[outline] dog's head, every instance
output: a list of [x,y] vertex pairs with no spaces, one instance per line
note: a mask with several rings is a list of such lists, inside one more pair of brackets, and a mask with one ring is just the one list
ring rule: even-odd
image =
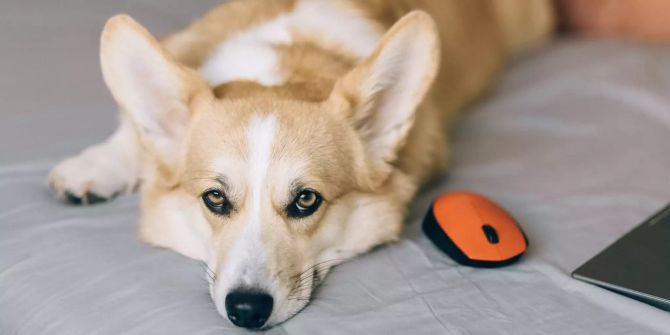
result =
[[101,58],[104,78],[114,97],[134,124],[143,147],[147,164],[143,177],[140,235],[149,243],[169,248],[206,263],[211,295],[219,312],[237,325],[250,328],[270,327],[289,318],[306,305],[316,285],[334,265],[375,245],[398,238],[403,212],[404,196],[389,191],[412,193],[414,185],[406,179],[390,177],[400,173],[394,164],[412,126],[416,109],[429,88],[436,73],[439,52],[437,34],[431,19],[425,13],[415,12],[403,18],[387,32],[374,52],[337,81],[324,99],[301,99],[299,94],[286,94],[297,87],[267,87],[247,82],[230,83],[217,93],[198,73],[177,63],[147,31],[127,16],[117,16],[109,21],[102,35]]

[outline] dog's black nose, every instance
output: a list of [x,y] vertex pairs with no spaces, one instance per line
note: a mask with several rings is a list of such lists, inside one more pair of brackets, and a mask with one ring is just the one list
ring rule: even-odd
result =
[[240,327],[253,329],[262,327],[268,319],[273,310],[273,298],[269,294],[256,291],[251,291],[235,290],[226,295],[225,303],[228,319],[234,324]]

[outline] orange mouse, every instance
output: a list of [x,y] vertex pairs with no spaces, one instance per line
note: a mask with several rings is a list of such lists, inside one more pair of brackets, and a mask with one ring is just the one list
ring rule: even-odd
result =
[[442,250],[460,264],[478,267],[496,267],[514,263],[526,251],[528,244],[527,238],[512,216],[501,207],[485,197],[471,192],[452,192],[441,195],[434,201],[423,222],[424,233]]

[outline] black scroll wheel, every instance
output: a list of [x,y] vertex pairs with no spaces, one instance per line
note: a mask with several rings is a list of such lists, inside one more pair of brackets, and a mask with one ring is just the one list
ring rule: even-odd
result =
[[495,229],[492,226],[488,225],[483,225],[482,228],[487,239],[489,243],[493,244],[497,244],[499,242],[499,238],[497,233]]

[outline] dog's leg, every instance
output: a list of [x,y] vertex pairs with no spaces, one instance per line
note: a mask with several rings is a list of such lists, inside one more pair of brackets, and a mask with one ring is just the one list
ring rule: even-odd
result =
[[48,178],[49,185],[56,191],[58,197],[77,204],[88,204],[108,200],[117,195],[134,191],[139,182],[139,178],[141,166],[141,147],[136,133],[130,121],[122,114],[119,127],[106,141],[89,147],[77,155],[66,159],[53,168]]

